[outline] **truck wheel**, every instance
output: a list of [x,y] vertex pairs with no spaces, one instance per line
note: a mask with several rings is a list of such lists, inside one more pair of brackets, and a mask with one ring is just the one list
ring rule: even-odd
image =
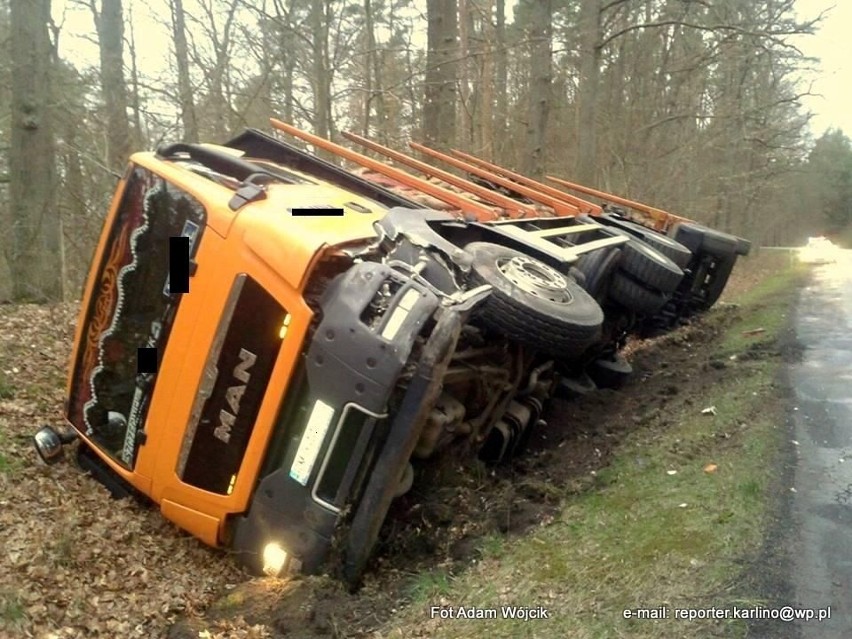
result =
[[[619,263],[619,268],[647,287],[665,294],[673,293],[684,276],[683,271],[667,257],[641,240],[634,238],[622,245],[622,257]],[[628,235],[625,231],[617,229],[610,229],[610,231]]]
[[667,257],[679,267],[684,269],[692,259],[692,253],[686,246],[663,234],[612,214],[605,214],[597,217],[583,216],[585,221],[596,222],[608,226],[618,228],[627,232],[645,242]]
[[647,287],[661,292],[665,294],[670,294],[674,292],[684,276],[683,270],[668,257],[631,233],[623,229],[603,224],[598,220],[590,216],[582,216],[578,219],[599,225],[605,233],[611,236],[621,236],[628,237],[629,241],[620,245],[621,253],[621,258],[618,264],[619,268]]
[[649,316],[658,313],[669,299],[669,295],[658,292],[647,288],[634,281],[623,273],[616,272],[611,279],[609,289],[609,298],[624,307],[639,314]]
[[598,340],[604,318],[602,310],[592,297],[574,280],[540,261],[514,249],[490,243],[474,242],[464,248],[473,257],[470,280],[473,286],[488,284],[492,286],[492,293],[483,303],[477,316],[486,326],[513,339],[537,349],[564,356],[578,353]]
[[608,283],[612,273],[618,262],[621,251],[616,247],[604,247],[582,255],[577,262],[575,267],[584,277],[582,284],[584,289],[600,303],[606,298]]
[[671,238],[655,231],[630,222],[623,222],[623,224],[628,226],[633,230],[626,229],[640,239],[667,257],[675,264],[682,269],[688,265],[692,258],[692,253],[687,247]]

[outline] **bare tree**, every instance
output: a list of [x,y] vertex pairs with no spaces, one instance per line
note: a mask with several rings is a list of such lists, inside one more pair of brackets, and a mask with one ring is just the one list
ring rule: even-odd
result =
[[458,117],[456,121],[457,131],[456,145],[462,149],[469,150],[473,142],[474,98],[474,93],[471,86],[471,60],[473,53],[472,49],[471,36],[472,27],[470,2],[466,0],[457,0],[458,6],[458,29],[459,33],[458,48],[457,80],[458,92]]
[[456,0],[427,0],[427,17],[428,21],[427,36],[428,41],[427,48],[423,113],[423,136],[428,144],[445,148],[455,142],[456,132],[456,91],[458,47],[457,43],[458,29],[458,9]]
[[577,106],[577,151],[574,175],[579,182],[594,183],[596,169],[598,165],[595,116],[598,105],[598,90],[600,67],[600,50],[599,46],[601,23],[600,0],[585,0],[581,5],[579,23],[580,52],[578,97]]
[[496,156],[502,155],[504,150],[504,139],[507,125],[508,99],[508,81],[507,46],[505,12],[505,0],[496,0],[495,33],[496,51],[494,87],[495,97],[495,120],[494,132],[495,140],[493,145]]
[[11,245],[8,250],[8,259],[13,281],[13,299],[24,301],[53,301],[62,299],[60,223],[55,202],[55,178],[54,140],[49,106],[51,102],[49,78],[52,53],[48,30],[50,0],[11,0],[9,54],[11,62],[11,130],[8,157],[10,189],[10,201],[15,203],[12,221]]
[[294,78],[297,66],[296,52],[299,45],[298,37],[294,23],[293,16],[296,9],[296,0],[273,0],[275,7],[275,22],[278,28],[279,39],[277,50],[281,59],[278,63],[281,65],[280,80],[283,108],[283,118],[288,122],[295,122],[296,100],[294,93]]
[[551,0],[533,0],[530,5],[528,30],[531,50],[530,58],[531,78],[528,99],[528,120],[525,149],[522,165],[526,173],[534,177],[540,177],[544,174],[549,110],[551,101],[552,62],[551,55],[551,35],[552,5]]
[[133,127],[133,147],[143,145],[144,138],[141,108],[139,70],[137,64],[137,54],[134,23],[131,9],[131,14],[129,20],[130,31],[128,45],[131,64],[130,67],[130,100],[133,117],[132,123]]
[[314,94],[314,130],[317,135],[328,138],[331,130],[331,77],[328,62],[329,58],[328,45],[329,32],[327,11],[329,11],[329,4],[323,0],[311,0],[310,22],[312,33],[312,51],[313,69],[312,78]]
[[199,142],[199,136],[192,85],[190,77],[189,60],[186,36],[185,15],[183,5],[183,0],[171,0],[170,4],[178,79],[178,89],[180,100],[181,121],[184,131],[184,138],[189,142]]
[[123,38],[124,30],[122,6],[122,0],[101,0],[100,9],[95,0],[89,0],[98,36],[100,55],[101,87],[106,109],[107,129],[107,164],[114,169],[121,168],[126,163],[130,148],[130,140],[127,113],[127,94],[123,64]]

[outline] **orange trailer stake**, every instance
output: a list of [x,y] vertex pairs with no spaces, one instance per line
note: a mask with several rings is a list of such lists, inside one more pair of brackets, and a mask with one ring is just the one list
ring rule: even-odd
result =
[[274,118],[270,118],[271,125],[278,130],[303,140],[318,148],[323,149],[375,171],[454,206],[460,209],[463,213],[472,215],[478,220],[483,221],[498,219],[500,215],[492,209],[473,201],[468,198],[430,183],[407,172],[400,170],[312,134],[303,131],[293,126]]
[[437,178],[447,183],[467,191],[497,206],[504,208],[510,217],[533,217],[537,214],[535,208],[524,204],[490,189],[486,188],[426,163],[350,132],[343,132],[342,135],[348,139],[376,152],[383,154],[391,159],[411,167],[420,172]]
[[489,180],[499,185],[503,186],[542,204],[552,207],[558,216],[574,216],[580,213],[579,208],[562,200],[544,194],[536,190],[509,180],[493,173],[417,143],[412,142],[408,145],[414,149],[456,167]]
[[663,210],[648,205],[574,183],[568,181],[563,179],[548,175],[546,179],[567,188],[602,199],[606,201],[633,209],[644,213],[650,217],[654,227],[658,230],[665,231],[675,223],[682,221],[687,222],[692,221],[687,218],[669,213]]
[[515,172],[472,155],[452,148],[450,154],[483,168],[502,175],[518,183],[535,189],[546,195],[557,198],[574,205],[583,213],[599,216],[602,212],[602,208],[598,205]]

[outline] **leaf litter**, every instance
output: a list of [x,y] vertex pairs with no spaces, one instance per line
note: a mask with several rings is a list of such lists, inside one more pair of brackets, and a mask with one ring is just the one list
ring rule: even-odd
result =
[[[226,586],[247,579],[221,552],[209,549],[162,518],[158,511],[131,500],[114,500],[101,485],[81,472],[67,450],[66,460],[50,467],[42,464],[32,446],[31,435],[43,424],[62,425],[62,405],[67,364],[77,318],[77,303],[52,306],[0,306],[0,449],[0,613],[0,637],[163,637],[176,617],[201,613]],[[209,628],[209,637],[268,637],[263,628],[233,620],[225,627]]]

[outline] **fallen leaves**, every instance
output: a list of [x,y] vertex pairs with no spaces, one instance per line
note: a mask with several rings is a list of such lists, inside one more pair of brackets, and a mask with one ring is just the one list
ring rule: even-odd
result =
[[[130,500],[114,501],[100,484],[83,474],[71,460],[49,467],[40,463],[31,445],[31,436],[40,423],[60,424],[66,369],[76,318],[76,304],[49,306],[0,306],[0,365],[7,389],[0,401],[0,456],[8,461],[0,474],[0,493],[3,497],[0,519],[3,541],[0,550],[0,595],[20,609],[20,614],[0,614],[0,637],[9,633],[40,637],[162,637],[178,614],[194,614],[205,609],[224,586],[245,579],[229,559],[183,533],[163,519],[159,512]],[[234,619],[227,628],[211,628],[211,637],[265,637],[265,630]]]

